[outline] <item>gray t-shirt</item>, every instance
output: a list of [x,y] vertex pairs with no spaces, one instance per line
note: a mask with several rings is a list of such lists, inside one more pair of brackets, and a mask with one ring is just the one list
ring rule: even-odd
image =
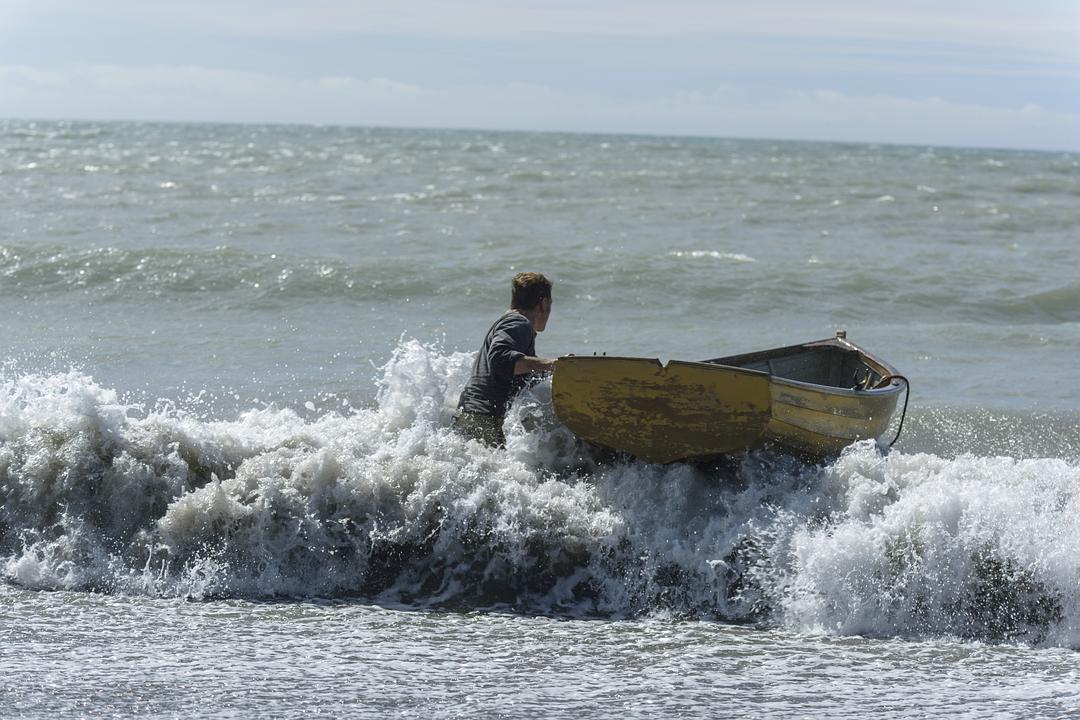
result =
[[527,356],[535,356],[535,332],[527,319],[518,312],[508,311],[493,324],[485,337],[474,365],[472,373],[461,394],[458,405],[459,409],[471,413],[499,416],[504,414],[513,395],[528,383],[528,375],[515,376],[513,370],[517,360]]

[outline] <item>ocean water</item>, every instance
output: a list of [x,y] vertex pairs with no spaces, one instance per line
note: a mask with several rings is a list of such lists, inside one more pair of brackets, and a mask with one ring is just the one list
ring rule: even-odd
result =
[[[4,716],[632,717],[741,715],[751,717],[1061,717],[1080,712],[1080,287],[1080,155],[1008,151],[706,139],[349,128],[0,121],[0,288],[5,350],[0,368],[0,690]],[[536,344],[541,355],[600,352],[693,360],[828,337],[840,329],[911,379],[911,403],[900,441],[890,450],[865,442],[818,466],[766,451],[709,468],[600,458],[556,422],[546,382],[520,396],[507,420],[508,448],[484,449],[447,431],[454,404],[484,330],[507,304],[512,273],[539,269],[555,281],[553,319]]]

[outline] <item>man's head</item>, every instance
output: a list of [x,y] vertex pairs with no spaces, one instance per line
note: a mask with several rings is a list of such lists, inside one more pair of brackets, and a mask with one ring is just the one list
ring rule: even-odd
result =
[[511,308],[518,310],[528,316],[536,332],[541,332],[545,329],[551,308],[551,295],[552,283],[542,273],[524,272],[514,276],[512,280],[512,297]]

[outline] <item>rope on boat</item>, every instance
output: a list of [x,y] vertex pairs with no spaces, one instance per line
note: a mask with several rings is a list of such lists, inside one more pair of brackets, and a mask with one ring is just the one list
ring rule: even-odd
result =
[[892,447],[898,440],[902,432],[909,398],[910,398],[910,382],[905,376],[897,374],[893,374],[883,377],[877,384],[878,388],[895,379],[903,381],[905,385],[905,399],[902,411],[901,419],[898,427],[896,435],[893,440],[889,443],[888,447]]

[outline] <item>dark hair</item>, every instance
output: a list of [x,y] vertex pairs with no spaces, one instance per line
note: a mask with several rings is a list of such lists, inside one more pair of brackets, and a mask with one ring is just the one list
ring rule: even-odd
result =
[[515,275],[512,280],[512,296],[511,309],[530,310],[536,307],[543,298],[551,298],[552,282],[540,273],[528,272],[523,272]]

